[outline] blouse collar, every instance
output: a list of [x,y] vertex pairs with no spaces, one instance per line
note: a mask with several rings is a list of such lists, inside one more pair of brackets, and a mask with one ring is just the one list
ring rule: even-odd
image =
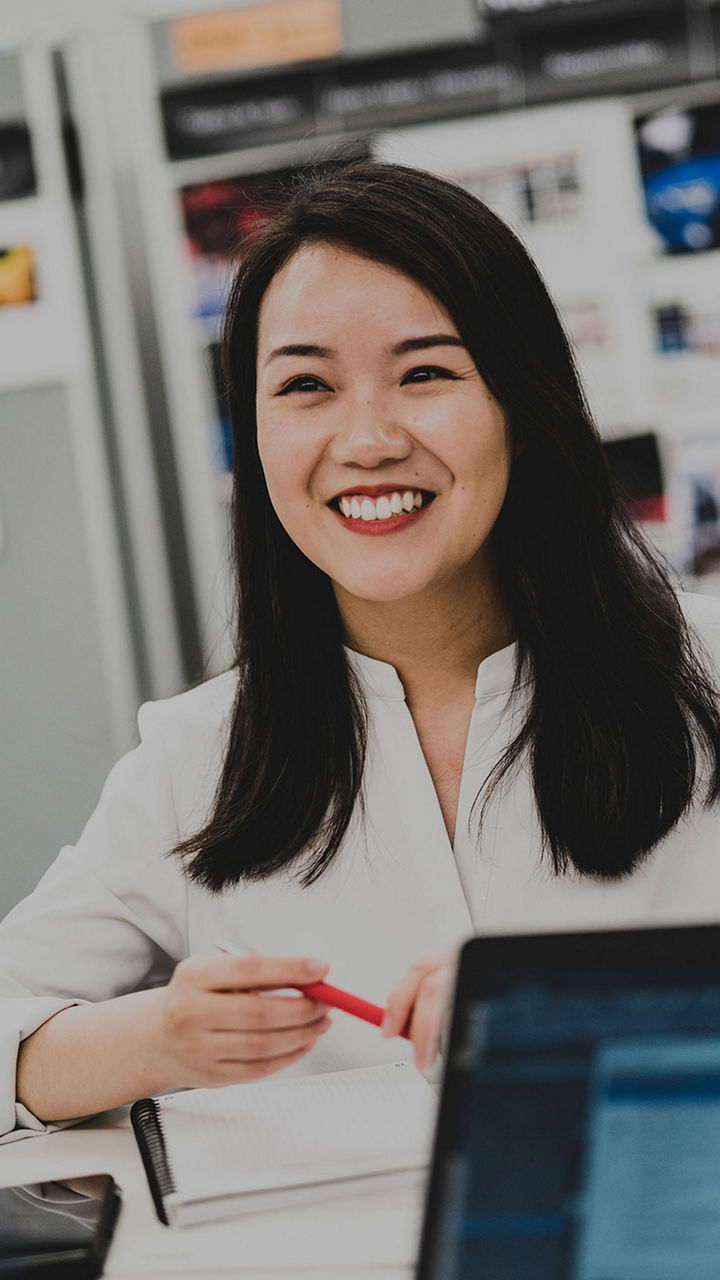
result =
[[[365,692],[370,696],[388,700],[401,701],[405,699],[405,691],[396,669],[390,664],[355,651],[345,646],[345,652],[351,667],[360,680]],[[475,689],[476,701],[511,691],[514,680],[517,643],[513,642],[485,658],[478,667]]]

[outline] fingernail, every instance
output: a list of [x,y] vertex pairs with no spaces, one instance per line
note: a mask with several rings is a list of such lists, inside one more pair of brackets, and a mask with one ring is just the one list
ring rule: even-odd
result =
[[309,975],[317,977],[327,972],[329,966],[328,964],[317,959],[308,959],[305,964],[306,971]]

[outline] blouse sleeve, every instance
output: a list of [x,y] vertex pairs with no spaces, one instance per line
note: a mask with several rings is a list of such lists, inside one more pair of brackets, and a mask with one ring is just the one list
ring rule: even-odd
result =
[[187,954],[186,882],[176,858],[166,856],[179,838],[173,793],[155,704],[148,704],[139,711],[140,746],[120,760],[108,777],[97,806],[76,846],[64,848],[31,894],[18,904],[0,925],[0,1143],[66,1126],[42,1123],[15,1099],[18,1044],[56,1013],[73,1004],[105,1000],[121,994],[167,983],[176,963]]

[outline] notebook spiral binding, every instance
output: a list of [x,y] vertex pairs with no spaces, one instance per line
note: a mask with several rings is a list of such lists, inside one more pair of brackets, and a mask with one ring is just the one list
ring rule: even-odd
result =
[[153,1098],[138,1100],[131,1108],[130,1115],[131,1122],[139,1148],[157,1214],[163,1224],[168,1225],[168,1219],[164,1205],[164,1197],[172,1193],[177,1189],[168,1157],[160,1112]]

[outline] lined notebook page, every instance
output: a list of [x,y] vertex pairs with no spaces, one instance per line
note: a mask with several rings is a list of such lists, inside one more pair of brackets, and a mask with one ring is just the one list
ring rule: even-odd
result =
[[425,1079],[408,1063],[399,1063],[269,1082],[234,1085],[215,1090],[199,1089],[158,1098],[160,1117],[177,1190],[175,1198],[180,1200],[323,1180],[405,1167],[423,1167],[429,1160],[436,1105],[435,1093]]

